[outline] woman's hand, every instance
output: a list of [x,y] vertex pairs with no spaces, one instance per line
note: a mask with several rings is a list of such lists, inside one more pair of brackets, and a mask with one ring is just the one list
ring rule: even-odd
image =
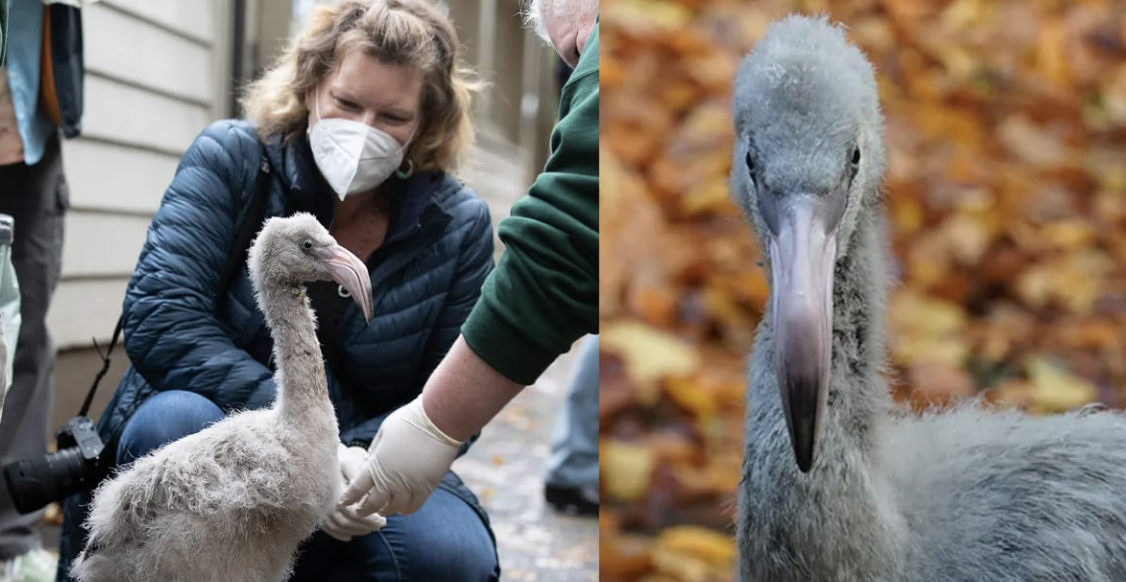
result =
[[[321,529],[328,535],[340,541],[346,542],[355,537],[367,535],[384,527],[386,520],[381,514],[361,515],[354,506],[344,506],[337,508]],[[341,444],[338,449],[338,453],[343,483],[346,488],[361,470],[367,457],[367,452],[361,447],[348,447]]]
[[358,514],[363,515],[379,512],[384,514],[399,513],[409,514],[419,509],[449,470],[457,455],[461,443],[447,436],[432,423],[423,409],[421,395],[415,400],[393,412],[382,424],[371,444],[366,460],[343,494],[340,506],[349,506],[362,499],[358,506]]

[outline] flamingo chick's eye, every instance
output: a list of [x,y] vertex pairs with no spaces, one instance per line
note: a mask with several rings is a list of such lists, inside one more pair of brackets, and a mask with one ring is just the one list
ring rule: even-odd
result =
[[310,250],[312,249],[314,245],[313,245],[312,241],[308,240],[305,240],[302,245],[305,250]]

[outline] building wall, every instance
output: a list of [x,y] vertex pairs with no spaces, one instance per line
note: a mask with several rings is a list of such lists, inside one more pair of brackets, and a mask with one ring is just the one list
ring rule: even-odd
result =
[[67,217],[61,282],[47,320],[59,350],[90,346],[92,337],[107,339],[120,312],[126,284],[135,265],[149,223],[183,153],[200,130],[225,111],[227,88],[220,83],[229,60],[229,0],[105,0],[84,8],[83,19],[86,64],[85,101],[82,136],[63,142],[64,165],[71,192],[71,207]]

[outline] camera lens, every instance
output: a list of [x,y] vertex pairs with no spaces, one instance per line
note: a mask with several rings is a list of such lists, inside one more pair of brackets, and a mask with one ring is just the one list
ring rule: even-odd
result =
[[5,479],[15,507],[22,514],[33,512],[45,506],[49,503],[69,496],[81,490],[84,484],[84,479],[89,470],[78,448],[70,448],[36,458],[15,461],[4,468]]

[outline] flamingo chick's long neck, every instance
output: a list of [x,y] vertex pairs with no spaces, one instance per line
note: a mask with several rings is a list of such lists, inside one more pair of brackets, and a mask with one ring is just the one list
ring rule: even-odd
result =
[[266,285],[262,290],[262,300],[260,304],[274,341],[274,354],[277,370],[275,377],[278,389],[277,406],[283,419],[291,420],[297,423],[308,423],[310,411],[326,408],[331,411],[332,407],[327,394],[327,383],[321,349],[317,341],[315,316],[309,305],[303,286],[283,285]]

